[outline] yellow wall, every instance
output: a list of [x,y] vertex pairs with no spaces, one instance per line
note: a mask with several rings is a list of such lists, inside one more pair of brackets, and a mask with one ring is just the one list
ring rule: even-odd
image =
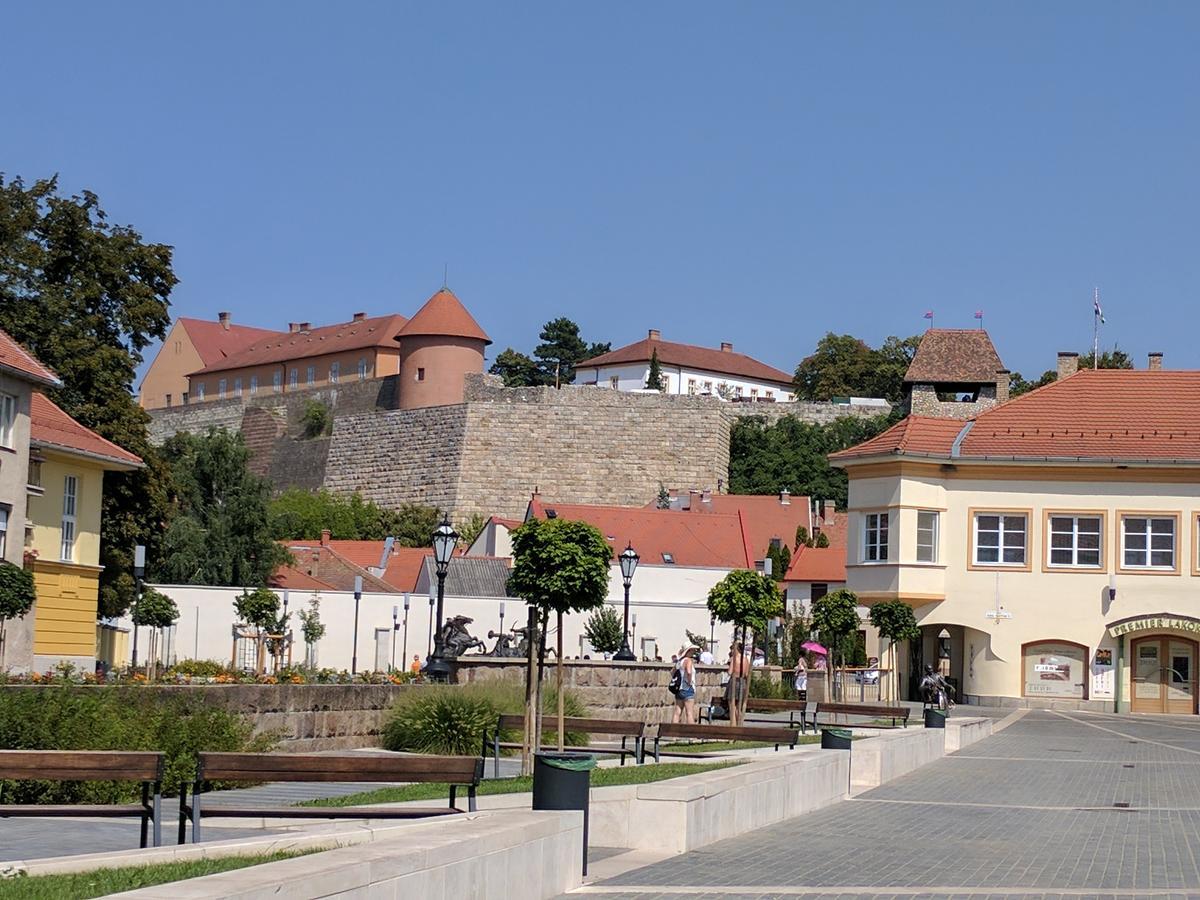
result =
[[184,325],[176,321],[167,335],[157,355],[151,364],[141,385],[138,399],[141,406],[148,409],[167,407],[167,394],[171,395],[171,406],[180,406],[184,404],[183,396],[189,389],[187,374],[203,367],[204,363],[193,343]]
[[36,594],[34,648],[34,657],[49,657],[53,660],[74,657],[94,657],[96,648],[96,621],[100,567],[88,567],[38,560],[33,567]]
[[60,561],[63,497],[66,475],[77,476],[76,529],[75,544],[72,562],[83,565],[96,566],[99,560],[101,509],[104,470],[100,466],[82,458],[74,457],[43,449],[42,480],[44,495],[29,497],[27,518],[33,527],[32,549],[37,552],[38,559],[48,561]]
[[[242,378],[242,398],[250,397],[250,377],[258,375],[257,397],[268,396],[274,392],[273,379],[276,372],[282,372],[281,393],[289,392],[290,371],[295,368],[297,375],[296,391],[329,385],[330,367],[336,361],[339,365],[339,384],[359,382],[358,364],[359,358],[367,358],[366,378],[379,378],[397,374],[399,370],[399,345],[395,349],[383,347],[371,347],[357,350],[299,359],[282,363],[247,367],[192,377],[189,403],[200,402],[200,384],[204,385],[204,401],[220,400],[219,384],[222,379],[226,382],[225,399],[233,399],[236,379]],[[310,365],[315,368],[314,381],[311,385],[307,382],[307,369]]]

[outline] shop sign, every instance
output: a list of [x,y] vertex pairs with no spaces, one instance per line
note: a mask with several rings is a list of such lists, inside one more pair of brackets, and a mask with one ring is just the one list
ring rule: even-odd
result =
[[1114,637],[1138,631],[1161,629],[1170,629],[1195,633],[1200,633],[1200,620],[1186,617],[1176,617],[1159,615],[1137,618],[1116,623],[1108,627],[1109,634]]

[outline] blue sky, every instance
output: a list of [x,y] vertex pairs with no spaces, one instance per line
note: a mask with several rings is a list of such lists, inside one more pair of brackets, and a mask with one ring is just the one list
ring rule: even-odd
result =
[[560,314],[579,321],[586,339],[626,343],[657,326],[666,338],[715,346],[722,339],[789,372],[825,331],[850,332],[871,341],[919,332],[930,307],[939,326],[970,326],[979,307],[1006,364],[1030,377],[1053,365],[1055,351],[1090,347],[1092,287],[1099,284],[1108,324],[1101,337],[1136,354],[1162,349],[1168,367],[1200,368],[1192,325],[1200,278],[1197,225],[1200,144],[1200,5],[1179,3],[603,3],[43,3],[8,5],[0,70],[0,171],[30,179],[58,172],[65,190],[96,190],[112,219],[176,247],[175,315],[207,316],[229,308],[238,322],[283,328],[287,320],[336,321],[358,310],[410,313],[440,285],[448,262],[449,282],[501,348],[532,349],[541,323]]

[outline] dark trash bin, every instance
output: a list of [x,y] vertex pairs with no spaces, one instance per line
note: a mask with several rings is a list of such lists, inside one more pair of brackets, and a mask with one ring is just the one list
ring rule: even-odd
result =
[[583,810],[583,859],[582,874],[587,875],[590,772],[597,762],[596,756],[547,752],[534,753],[532,810]]
[[940,710],[933,707],[926,707],[924,710],[924,727],[929,728],[945,728],[946,714]]
[[851,750],[852,734],[850,730],[838,728],[823,728],[821,731],[821,749]]

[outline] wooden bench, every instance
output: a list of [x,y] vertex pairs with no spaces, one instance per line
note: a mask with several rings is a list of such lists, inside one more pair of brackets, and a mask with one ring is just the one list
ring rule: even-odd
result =
[[[771,713],[788,712],[787,727],[799,727],[802,733],[806,733],[808,725],[812,718],[808,711],[812,704],[808,701],[777,699],[763,699],[747,698],[746,712]],[[707,704],[699,707],[699,718],[702,724],[706,718],[710,724],[714,722],[713,709],[718,706],[724,708],[724,695],[712,697]],[[747,716],[746,721],[782,724],[783,719],[760,717],[751,718]],[[727,720],[728,716],[722,716],[722,720]]]
[[[579,733],[621,736],[620,746],[590,745],[586,747],[565,747],[564,753],[579,753],[616,755],[620,757],[620,764],[624,765],[626,756],[633,757],[637,764],[644,763],[645,739],[645,722],[610,720],[576,717],[564,717],[564,730]],[[500,740],[500,732],[506,730],[524,731],[525,715],[501,715],[491,732],[485,732],[481,755],[486,757],[490,745],[493,758],[495,775],[499,775],[500,749],[520,749],[523,745],[518,742],[505,742]],[[557,729],[557,718],[553,716],[543,716],[543,734]],[[633,737],[633,746],[629,747],[628,740]]]
[[787,744],[790,748],[794,748],[799,738],[799,729],[778,727],[708,725],[663,723],[658,726],[658,731],[654,741],[654,757],[656,762],[660,761],[661,755],[694,756],[699,755],[679,752],[662,752],[660,746],[660,741],[667,739],[696,739],[704,741],[741,741],[774,743],[776,752],[781,744]]
[[[206,816],[284,818],[419,818],[461,813],[455,805],[457,786],[467,785],[469,811],[476,810],[476,789],[482,777],[483,761],[473,757],[405,756],[358,754],[317,755],[235,753],[199,753],[196,776],[189,804],[186,781],[180,788],[179,843],[185,843],[187,822],[191,822],[193,843],[201,840],[201,819]],[[254,807],[201,804],[204,783],[214,781],[238,782],[340,782],[449,783],[449,807]]]
[[901,722],[902,727],[907,727],[911,709],[903,706],[877,705],[854,703],[831,703],[819,702],[812,720],[814,729],[819,728],[819,719],[823,714],[834,719],[839,716],[867,717],[873,719],[891,719],[891,725],[881,724],[874,722],[864,723],[856,722],[850,723],[826,722],[827,725],[844,724],[865,728],[898,728],[897,721]]
[[[153,847],[161,844],[161,785],[164,773],[164,754],[156,752],[5,750],[0,752],[0,817],[135,817],[141,819],[140,846],[146,848],[150,821],[153,822]],[[3,804],[3,779],[59,782],[94,781],[142,782],[141,803],[115,804],[65,804],[59,805]]]

